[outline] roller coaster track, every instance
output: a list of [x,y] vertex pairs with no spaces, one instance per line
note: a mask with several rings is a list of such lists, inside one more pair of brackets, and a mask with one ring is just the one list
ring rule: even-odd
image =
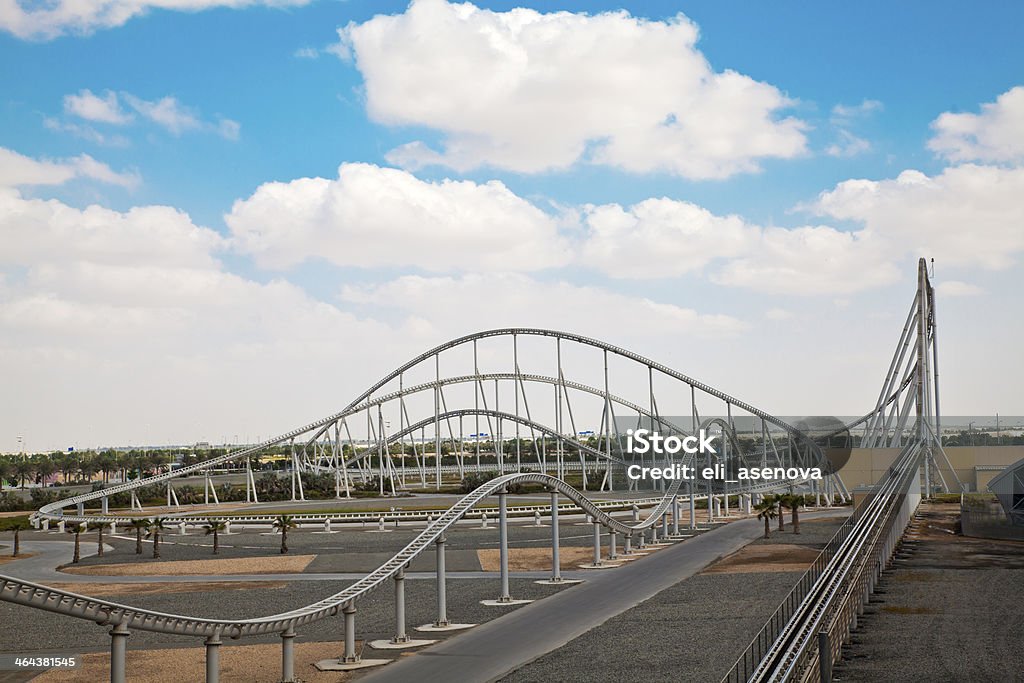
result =
[[[823,463],[822,451],[788,423],[716,389],[628,350],[575,334],[535,328],[503,328],[460,337],[425,352],[385,376],[339,412],[259,444],[169,472],[79,495],[44,506],[33,515],[34,522],[123,522],[130,518],[107,515],[64,515],[64,508],[210,469],[312,433],[315,440],[349,416],[353,416],[399,398],[449,385],[486,380],[544,383],[600,396],[683,435],[686,430],[656,413],[652,378],[650,410],[607,390],[607,353],[618,355],[678,381],[726,403],[730,419],[710,418],[698,421],[695,399],[692,426],[719,426],[735,457],[744,457],[730,420],[733,406],[782,430],[791,438],[807,443],[806,461]],[[911,390],[917,390],[918,438],[905,448],[873,498],[846,523],[777,614],[739,660],[725,680],[780,681],[806,675],[811,663],[833,655],[834,640],[827,651],[819,651],[815,638],[847,627],[851,599],[881,566],[905,515],[902,502],[935,437],[926,419],[922,421],[922,382],[930,381],[924,347],[917,346],[916,364],[908,368],[899,382],[904,353],[892,365],[876,409],[846,427],[866,423],[876,431],[902,409],[900,427],[905,423],[910,399],[899,400]],[[217,619],[153,611],[0,575],[0,600],[116,627],[111,635],[137,630],[205,637],[209,648],[222,637],[241,638],[275,633],[294,636],[296,628],[345,612],[347,652],[351,636],[348,626],[356,602],[392,579],[399,580],[411,562],[435,544],[459,521],[478,513],[477,506],[488,496],[499,495],[502,533],[504,539],[507,486],[520,483],[540,484],[564,496],[599,525],[630,538],[656,526],[678,500],[682,479],[673,480],[660,499],[647,499],[654,506],[644,519],[627,524],[609,515],[606,504],[597,503],[561,479],[538,471],[503,474],[477,488],[446,510],[429,511],[426,528],[383,564],[341,591],[310,604],[280,613],[246,619]],[[463,374],[442,379],[401,388],[403,373],[432,358],[437,367],[441,352],[472,343],[476,365],[476,342],[490,337],[544,336],[561,342],[568,341],[600,349],[605,355],[605,390],[564,379],[560,357],[558,377],[520,372],[517,360],[514,373]],[[517,423],[608,464],[626,465],[623,457],[592,447],[566,435],[560,423],[555,429],[517,413],[477,407],[441,410],[435,397],[435,413],[378,439],[379,449],[432,424],[436,427],[444,420],[481,416]],[[907,325],[927,314],[928,325],[935,317],[921,291],[932,294],[925,275]],[[785,481],[740,488],[730,493],[763,491],[797,482]],[[398,377],[400,390],[374,397],[375,393]],[[344,468],[372,454],[371,448],[344,463]],[[899,343],[906,348],[910,339],[907,326]],[[610,414],[607,427],[608,443],[611,435]]]

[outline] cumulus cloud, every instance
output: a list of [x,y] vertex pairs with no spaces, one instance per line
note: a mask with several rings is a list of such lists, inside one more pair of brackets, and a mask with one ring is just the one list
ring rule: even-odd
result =
[[214,231],[193,225],[188,215],[169,207],[154,206],[134,208],[126,212],[117,212],[98,206],[76,209],[58,201],[25,198],[16,190],[4,187],[0,192],[0,234],[5,247],[0,256],[0,264],[21,264],[41,262],[65,264],[84,260],[112,265],[140,262],[161,266],[210,267],[214,262],[211,252],[222,247],[222,238]]
[[617,204],[586,207],[584,220],[588,231],[582,250],[583,262],[614,277],[645,278],[672,277],[699,270],[715,260],[737,256],[748,251],[757,230],[737,216],[718,217],[702,207],[686,202],[663,198],[645,200],[628,208]]
[[0,0],[0,29],[22,39],[47,40],[68,34],[90,34],[97,30],[122,26],[134,17],[142,15],[153,9],[194,12],[217,7],[239,8],[258,5],[275,6],[299,6],[307,4],[309,0],[57,0],[45,3],[23,3],[18,0]]
[[682,14],[666,22],[641,19],[620,11],[591,15],[558,12],[545,14],[522,8],[499,12],[435,0],[415,0],[403,15],[379,16],[361,24],[352,23],[340,30],[335,55],[354,59],[365,80],[369,116],[384,124],[427,126],[446,135],[441,152],[416,141],[392,151],[388,161],[412,169],[438,163],[462,170],[488,165],[526,173],[566,168],[580,161],[613,166],[635,172],[663,171],[691,178],[719,178],[757,170],[763,158],[791,158],[805,152],[804,122],[778,115],[793,103],[776,87],[732,71],[715,72],[697,47],[698,28]]
[[50,185],[60,185],[76,178],[85,178],[132,189],[142,181],[136,172],[116,172],[107,165],[85,154],[62,160],[38,160],[20,154],[12,150],[0,147],[0,188],[7,187]]
[[929,176],[915,170],[907,170],[894,179],[877,181],[861,179],[848,180],[823,193],[808,208],[822,215],[845,221],[855,221],[863,224],[865,240],[884,240],[895,253],[910,253],[933,257],[945,265],[999,269],[1009,267],[1024,248],[1024,206],[1019,199],[1024,193],[1024,168],[1007,168],[966,164],[944,169],[939,175]]
[[928,148],[952,162],[974,161],[1000,163],[1024,163],[1024,86],[1017,86],[1000,95],[995,102],[982,104],[980,114],[943,112],[931,125],[935,134],[928,142]]
[[261,185],[250,197],[236,202],[225,219],[237,248],[252,255],[264,267],[285,268],[316,256],[337,265],[362,267],[411,266],[431,271],[464,270],[533,270],[562,265],[569,261],[568,245],[559,234],[557,221],[495,180],[481,185],[470,181],[425,182],[404,171],[366,164],[342,164],[336,179],[310,178]]
[[115,92],[108,90],[103,97],[93,94],[89,89],[83,89],[79,93],[66,95],[63,102],[65,112],[89,121],[120,125],[132,121],[132,116],[121,108],[118,96]]

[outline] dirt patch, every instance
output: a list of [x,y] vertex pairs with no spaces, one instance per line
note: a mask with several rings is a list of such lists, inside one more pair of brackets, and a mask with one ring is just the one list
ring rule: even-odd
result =
[[[203,647],[175,649],[128,650],[126,662],[127,676],[133,683],[163,683],[167,681],[205,681],[205,656]],[[225,645],[221,647],[220,680],[225,683],[277,683],[281,677],[281,646],[277,644],[259,645]],[[295,671],[297,678],[307,683],[337,683],[341,675],[337,673],[320,672],[313,666],[317,660],[340,657],[343,647],[339,642],[319,642],[315,643],[295,643]],[[46,672],[32,680],[36,683],[95,683],[109,678],[109,653],[92,653],[82,656],[82,666],[75,670]],[[381,658],[392,658],[392,654],[382,654]]]
[[963,536],[959,530],[960,507],[958,503],[950,503],[929,501],[922,503],[904,538],[904,543],[897,557],[906,556],[913,557],[917,567],[921,569],[978,569],[987,568],[1024,569],[1024,542],[1009,540],[986,539]]
[[750,573],[763,572],[804,571],[819,556],[819,551],[806,546],[786,544],[751,544],[713,564],[701,573],[718,574]]
[[281,581],[255,582],[246,582],[231,581],[227,582],[169,582],[147,583],[55,583],[50,585],[57,589],[94,597],[104,597],[124,595],[167,594],[214,591],[254,590],[279,589],[288,586],[288,582]]
[[73,574],[108,576],[146,576],[221,575],[284,573],[301,573],[315,559],[317,555],[297,555],[291,556],[225,559],[165,561],[121,564],[105,564],[75,567],[66,565],[60,571]]
[[2,565],[15,561],[29,558],[34,556],[34,553],[21,553],[15,557],[11,555],[6,555],[0,556],[0,565]]
[[[552,562],[551,548],[510,548],[509,553],[509,571],[541,571],[550,569]],[[584,547],[562,547],[559,554],[560,568],[564,570],[577,570],[579,564],[585,564],[593,561],[593,549]],[[487,549],[476,551],[482,571],[495,572],[500,571],[500,555],[498,549]]]

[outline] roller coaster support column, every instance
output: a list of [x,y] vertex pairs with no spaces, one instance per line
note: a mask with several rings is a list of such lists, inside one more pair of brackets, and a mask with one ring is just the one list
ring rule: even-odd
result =
[[353,602],[349,601],[343,608],[344,619],[345,643],[344,651],[342,659],[342,663],[357,663],[360,659],[356,652],[355,645],[355,620],[356,608]]
[[104,496],[101,500],[101,510],[103,515],[109,514],[109,508],[108,497]]
[[689,527],[692,531],[697,528],[696,519],[696,510],[693,479],[688,482],[689,506]]
[[218,632],[213,635],[208,637],[205,642],[206,648],[206,683],[219,683],[220,653],[221,640]]
[[77,505],[77,515],[80,516],[84,516],[84,503],[80,502]]
[[632,533],[626,533],[624,541],[624,546],[623,555],[628,556],[633,554],[632,545]]
[[551,517],[552,539],[552,572],[551,581],[556,582],[561,581],[560,569],[559,546],[558,494],[556,490],[551,492]]
[[498,601],[505,602],[511,601],[509,590],[508,547],[507,504],[507,491],[503,487],[498,494],[499,504],[499,542],[501,585],[501,595]]
[[598,567],[602,565],[601,550],[601,526],[600,522],[594,521],[593,528],[594,526],[593,545],[593,566]]
[[110,679],[111,683],[126,683],[126,660],[127,640],[130,634],[127,628],[124,624],[118,624],[110,631],[111,641],[111,652]]
[[673,520],[672,529],[672,534],[675,536],[679,535],[679,519],[680,509],[678,495],[674,495],[672,502],[672,516]]
[[668,514],[663,514],[661,519],[662,531],[662,535],[663,539],[667,538],[669,534],[668,529]]
[[295,683],[294,664],[294,642],[296,635],[294,628],[289,625],[288,629],[281,633],[282,643],[282,683]]
[[445,555],[445,538],[442,534],[435,542],[436,554],[437,607],[438,611],[437,619],[434,623],[435,627],[444,627],[449,625],[446,612],[446,578]]
[[395,589],[395,605],[396,633],[391,642],[395,644],[399,644],[408,642],[409,638],[406,632],[405,597],[404,585],[405,575],[405,571],[403,567],[394,575]]
[[819,657],[819,675],[821,683],[831,683],[832,679],[832,655],[829,640],[829,633],[825,630],[821,630],[818,635]]
[[611,528],[609,536],[609,550],[608,559],[613,560],[617,559],[617,532]]

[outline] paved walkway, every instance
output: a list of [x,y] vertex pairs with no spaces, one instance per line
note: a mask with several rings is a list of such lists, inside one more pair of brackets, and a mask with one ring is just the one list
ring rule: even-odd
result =
[[[672,585],[697,573],[719,558],[736,551],[763,533],[763,523],[753,518],[733,522],[616,569],[590,572],[586,582],[524,607],[436,645],[390,664],[360,680],[366,683],[406,683],[414,679],[418,683],[482,683],[497,680],[520,666],[562,646],[598,625],[652,597]],[[804,517],[835,516],[838,512],[828,512]],[[850,514],[848,509],[837,514]]]

